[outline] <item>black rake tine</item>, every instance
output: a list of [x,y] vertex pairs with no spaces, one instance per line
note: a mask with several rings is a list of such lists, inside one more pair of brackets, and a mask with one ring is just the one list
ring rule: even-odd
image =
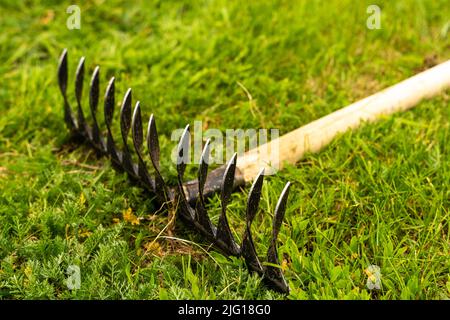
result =
[[255,217],[258,210],[261,196],[261,190],[263,185],[264,177],[264,167],[255,179],[251,187],[248,198],[246,212],[246,227],[242,242],[241,253],[250,268],[261,273],[263,272],[263,268],[258,257],[254,244],[251,233],[251,225]]
[[176,167],[177,171],[178,189],[180,204],[182,209],[181,212],[189,221],[195,220],[195,213],[193,209],[189,205],[186,199],[186,196],[183,187],[183,178],[185,171],[189,154],[190,136],[189,123],[185,128],[180,139],[177,149],[177,163]]
[[147,130],[147,138],[146,136],[148,150],[153,168],[154,168],[155,180],[155,192],[160,199],[159,200],[163,202],[167,202],[167,188],[165,184],[164,180],[160,172],[160,162],[159,164],[160,154],[159,140],[156,127],[156,123],[154,115],[152,114],[149,119]]
[[135,179],[137,175],[134,164],[133,164],[130,151],[128,144],[128,136],[131,126],[131,109],[132,93],[131,89],[128,89],[124,97],[120,111],[120,122],[121,134],[123,143],[122,164],[123,169],[129,173]]
[[96,114],[98,105],[99,97],[99,67],[97,66],[94,70],[92,76],[90,86],[89,99],[89,103],[93,122],[92,129],[92,141],[101,149],[103,149],[102,142],[98,125]]
[[216,230],[209,217],[205,205],[204,196],[203,192],[207,176],[208,167],[210,152],[210,139],[208,139],[205,144],[200,160],[199,168],[198,173],[198,189],[199,195],[196,204],[196,219],[205,229],[208,233],[214,237],[216,233]]
[[141,102],[137,101],[133,114],[132,119],[132,138],[135,151],[138,157],[138,171],[137,171],[139,179],[144,185],[148,190],[153,191],[154,189],[154,184],[150,177],[145,164],[143,160],[142,152],[141,150],[143,142],[143,134],[142,121],[140,107],[140,103]]
[[64,49],[61,55],[59,60],[58,71],[58,81],[61,93],[65,96],[66,96],[67,84],[68,75],[67,58],[68,54],[67,49]]
[[177,169],[179,182],[182,183],[182,181],[186,167],[187,163],[187,159],[189,152],[190,136],[189,125],[187,125],[184,130],[182,134],[178,145],[177,152]]
[[226,214],[226,208],[233,190],[235,170],[236,170],[236,164],[237,154],[236,152],[228,163],[223,176],[221,187],[221,213],[218,224],[217,228],[216,237],[216,241],[224,243],[231,254],[238,255],[239,253],[239,248],[236,244],[233,236],[231,232]]
[[115,104],[115,77],[112,77],[109,82],[107,87],[105,91],[104,104],[104,114],[105,122],[110,132],[110,128],[112,121],[114,112]]
[[112,77],[109,82],[105,92],[104,103],[104,117],[107,130],[106,151],[111,157],[113,162],[116,166],[120,166],[121,160],[121,153],[117,150],[112,133],[111,127],[112,123],[115,105],[115,79],[116,78]]
[[147,144],[151,160],[156,171],[160,172],[160,162],[159,164],[160,157],[160,153],[159,140],[157,131],[156,126],[156,122],[155,118],[153,114],[152,113],[149,119],[147,130]]
[[287,200],[289,193],[290,185],[291,185],[289,181],[285,186],[280,196],[276,206],[273,221],[272,239],[267,253],[267,260],[270,265],[267,265],[265,271],[265,277],[270,279],[271,283],[276,286],[281,290],[285,292],[289,292],[289,288],[283,275],[281,268],[272,265],[279,265],[279,262],[277,248],[277,244],[276,244],[281,225],[285,214]]
[[203,191],[205,184],[208,170],[210,153],[210,140],[209,138],[206,142],[201,155],[199,168],[198,173],[198,186],[200,198],[203,199]]
[[67,49],[64,49],[61,55],[59,60],[58,71],[58,82],[64,101],[64,119],[68,128],[72,133],[76,133],[77,128],[76,124],[74,120],[72,111],[67,98],[67,93],[68,69],[67,62],[68,58],[68,54]]
[[76,98],[77,102],[77,112],[78,129],[81,130],[84,135],[87,131],[85,118],[82,107],[82,103],[81,103],[83,87],[84,73],[84,69],[85,59],[83,56],[80,60],[76,70],[75,91]]

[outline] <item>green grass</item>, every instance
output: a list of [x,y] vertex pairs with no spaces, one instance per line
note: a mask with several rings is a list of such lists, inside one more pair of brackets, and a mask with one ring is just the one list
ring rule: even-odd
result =
[[[169,180],[176,176],[170,157],[172,130],[201,119],[210,128],[278,128],[284,133],[450,58],[449,24],[450,8],[447,1],[376,1],[382,11],[381,30],[366,29],[366,7],[374,1],[261,1],[250,4],[244,1],[140,1],[124,4],[119,1],[86,1],[81,6],[81,30],[66,29],[67,5],[54,1],[1,1],[0,38],[0,252],[0,299],[54,298],[59,299],[192,299],[282,299],[287,298],[265,288],[258,277],[248,273],[241,259],[226,259],[177,221],[173,230],[166,228],[168,219],[139,188],[131,186],[124,175],[115,173],[106,159],[98,158],[85,146],[72,151],[67,145],[68,134],[63,121],[62,100],[56,82],[56,63],[62,48],[68,47],[71,88],[77,58],[86,56],[89,73],[97,63],[101,68],[102,92],[110,76],[116,75],[116,90],[121,96],[130,85],[135,98],[140,100],[145,117],[155,112],[163,150],[162,167]],[[254,229],[258,251],[264,254],[270,234],[271,214],[285,181],[293,182],[286,218],[280,234],[280,253],[291,290],[290,299],[450,299],[449,218],[450,196],[450,106],[448,92],[407,111],[342,135],[320,153],[313,155],[267,179],[263,189],[262,208]],[[230,206],[230,223],[236,231],[242,230],[247,189],[234,194]],[[382,290],[367,290],[365,269],[373,263],[382,269]],[[67,266],[75,264],[81,267],[81,289],[70,291],[65,284]],[[122,218],[128,207],[141,220],[137,226]],[[211,200],[211,213],[218,216],[218,197]],[[251,103],[238,81],[252,94]]]

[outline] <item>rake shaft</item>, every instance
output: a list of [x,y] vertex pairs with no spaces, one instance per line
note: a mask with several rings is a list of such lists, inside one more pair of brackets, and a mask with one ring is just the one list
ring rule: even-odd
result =
[[333,140],[339,134],[359,126],[364,122],[374,121],[383,116],[406,110],[413,107],[423,99],[435,96],[444,90],[450,87],[450,60],[431,68],[388,88],[347,106],[299,128],[263,145],[249,151],[238,158],[238,168],[245,181],[252,181],[257,175],[262,166],[268,170],[274,167],[282,169],[285,164],[296,164],[307,152],[317,152]]

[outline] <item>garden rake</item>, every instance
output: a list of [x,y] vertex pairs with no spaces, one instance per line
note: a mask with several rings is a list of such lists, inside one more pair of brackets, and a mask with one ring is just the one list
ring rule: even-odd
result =
[[[99,66],[94,69],[89,88],[89,102],[92,124],[87,124],[81,103],[83,87],[85,58],[81,58],[77,67],[75,79],[76,115],[71,109],[67,95],[68,71],[68,63],[67,50],[64,50],[59,60],[58,75],[59,86],[64,100],[64,119],[73,137],[80,141],[87,141],[99,154],[109,156],[114,168],[127,173],[131,181],[139,185],[151,194],[162,205],[172,204],[181,219],[203,235],[226,255],[243,257],[249,270],[258,273],[270,288],[283,293],[289,293],[289,287],[279,266],[277,247],[277,239],[284,216],[290,185],[288,181],[279,197],[274,213],[271,239],[266,257],[267,263],[261,262],[256,251],[251,232],[251,225],[258,211],[265,170],[272,170],[275,166],[281,169],[287,163],[294,164],[302,158],[306,152],[316,152],[331,141],[337,134],[358,126],[363,121],[372,121],[384,114],[389,114],[412,107],[422,99],[431,97],[450,86],[450,60],[380,92],[321,118],[239,156],[235,153],[228,163],[208,173],[208,166],[210,154],[210,140],[206,142],[200,159],[197,180],[183,182],[190,140],[189,124],[183,131],[177,149],[177,184],[172,187],[167,185],[160,171],[160,150],[155,118],[153,114],[149,118],[146,135],[146,142],[150,160],[151,170],[145,165],[142,145],[144,141],[142,120],[139,100],[132,110],[132,92],[129,88],[123,98],[120,110],[120,122],[122,149],[118,149],[111,129],[115,104],[115,77],[111,78],[107,86],[104,98],[104,116],[107,134],[102,133],[96,118],[99,100]],[[248,197],[246,211],[246,226],[240,245],[236,240],[231,231],[227,217],[227,205],[234,189],[253,181]],[[212,223],[206,209],[206,198],[217,192],[220,192],[221,210],[217,226]],[[131,130],[134,151],[128,146],[128,137]],[[132,160],[133,152],[137,159],[137,163]]]

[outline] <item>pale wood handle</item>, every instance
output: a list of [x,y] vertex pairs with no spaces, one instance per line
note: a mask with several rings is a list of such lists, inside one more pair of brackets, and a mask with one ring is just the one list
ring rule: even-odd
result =
[[349,129],[357,127],[362,121],[373,121],[384,115],[406,110],[414,106],[423,99],[433,97],[450,86],[450,60],[431,68],[386,89],[336,111],[284,135],[279,138],[257,148],[250,150],[237,159],[237,164],[246,182],[252,181],[263,167],[270,171],[270,163],[274,168],[282,169],[285,163],[294,164],[300,160],[306,152],[316,152],[329,143],[336,135]]

